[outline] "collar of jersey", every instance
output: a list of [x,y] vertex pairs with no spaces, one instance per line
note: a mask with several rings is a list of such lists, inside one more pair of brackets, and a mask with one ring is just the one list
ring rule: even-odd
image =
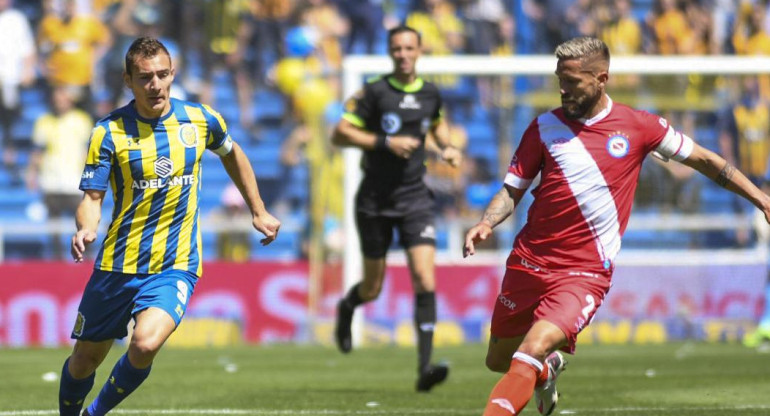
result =
[[406,85],[402,83],[396,79],[392,76],[388,76],[386,79],[391,86],[404,92],[411,93],[419,91],[423,87],[424,83],[422,78],[418,77],[411,83]]
[[607,117],[611,111],[613,106],[613,101],[607,94],[608,103],[607,107],[602,110],[596,115],[590,119],[581,118],[580,120],[584,125],[589,126],[593,125],[597,123]]
[[174,100],[170,98],[170,107],[168,113],[160,117],[152,119],[148,119],[141,116],[136,108],[135,100],[132,100],[129,105],[134,117],[140,121],[144,123],[151,124],[156,124],[164,121],[170,117],[174,112]]

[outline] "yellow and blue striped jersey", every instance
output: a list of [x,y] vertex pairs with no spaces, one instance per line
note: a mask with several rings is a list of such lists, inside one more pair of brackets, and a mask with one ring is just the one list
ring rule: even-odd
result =
[[145,120],[136,112],[133,101],[126,106],[118,109],[97,123],[92,133],[85,167],[79,189],[107,191],[109,182],[115,202],[111,223],[95,263],[95,269],[132,274],[154,274],[169,269],[187,270],[200,276],[202,272],[201,234],[198,225],[201,182],[201,158],[205,149],[216,150],[231,141],[223,118],[208,106],[171,98],[171,111],[159,119]]

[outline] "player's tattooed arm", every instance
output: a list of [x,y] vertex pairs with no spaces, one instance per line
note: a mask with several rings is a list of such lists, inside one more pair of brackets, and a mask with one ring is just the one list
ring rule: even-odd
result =
[[723,187],[727,187],[736,171],[734,167],[728,163],[726,163],[722,170],[718,174],[716,178],[714,179],[716,183]]
[[508,187],[503,186],[499,192],[495,195],[482,216],[482,222],[486,223],[493,228],[504,220],[514,211],[515,203],[514,197]]

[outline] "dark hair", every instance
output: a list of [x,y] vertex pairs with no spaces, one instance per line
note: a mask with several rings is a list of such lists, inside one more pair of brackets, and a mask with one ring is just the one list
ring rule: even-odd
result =
[[394,36],[398,34],[407,32],[414,33],[417,37],[418,42],[418,46],[421,46],[421,34],[415,29],[405,25],[401,25],[388,30],[388,45],[390,45],[391,41]]
[[125,71],[130,77],[133,63],[137,57],[142,58],[151,58],[156,56],[161,52],[167,55],[171,59],[170,54],[165,46],[157,39],[150,37],[140,37],[132,42],[125,56]]

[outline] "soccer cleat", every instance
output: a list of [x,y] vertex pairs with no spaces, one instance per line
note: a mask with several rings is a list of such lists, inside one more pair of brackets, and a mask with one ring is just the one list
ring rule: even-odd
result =
[[743,339],[743,346],[750,348],[756,348],[766,342],[770,342],[770,327],[766,327],[760,326],[754,331],[750,333],[745,335]]
[[351,327],[353,315],[353,309],[348,306],[344,299],[341,299],[337,305],[337,315],[335,333],[335,340],[339,350],[343,353],[349,353],[352,349],[352,340]]
[[417,380],[416,389],[419,392],[428,392],[436,385],[444,381],[448,376],[449,370],[448,366],[441,364],[436,365],[429,365],[427,369],[421,373]]
[[565,369],[567,362],[559,351],[555,351],[546,358],[545,363],[548,367],[549,373],[547,381],[540,386],[536,386],[534,394],[538,410],[542,415],[551,415],[555,409],[559,398],[559,394],[556,389],[556,380],[560,373]]

